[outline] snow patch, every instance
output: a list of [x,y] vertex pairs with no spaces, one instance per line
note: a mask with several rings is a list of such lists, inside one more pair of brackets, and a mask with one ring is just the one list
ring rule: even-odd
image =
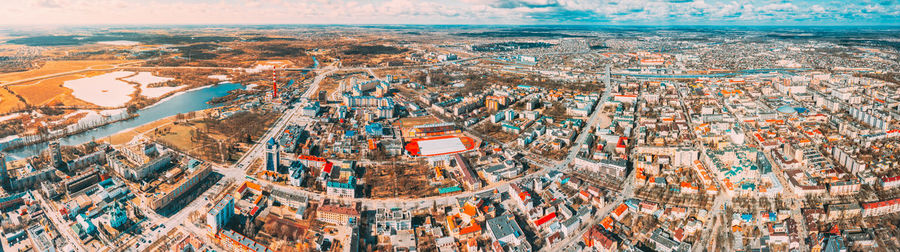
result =
[[158,83],[162,83],[174,80],[174,78],[163,77],[155,76],[149,72],[139,72],[137,75],[124,79],[126,81],[138,83],[140,84],[141,91],[141,95],[145,97],[152,98],[157,98],[162,96],[168,93],[176,91],[185,87],[185,85],[178,86],[172,87],[149,87],[149,85]]
[[20,112],[16,113],[13,113],[8,115],[2,116],[0,116],[0,122],[3,122],[8,120],[17,118],[25,114],[26,113]]
[[208,78],[214,79],[222,81],[228,80],[230,78],[226,75],[209,75]]
[[121,107],[131,100],[130,96],[136,89],[130,84],[116,79],[121,78],[134,74],[132,72],[118,71],[96,76],[67,81],[64,82],[63,86],[73,90],[72,95],[77,98],[99,106],[110,107]]
[[275,68],[275,66],[273,65],[267,65],[259,64],[261,65],[257,65],[252,68],[246,68],[243,70],[247,73],[257,73],[261,72],[265,70],[270,70]]

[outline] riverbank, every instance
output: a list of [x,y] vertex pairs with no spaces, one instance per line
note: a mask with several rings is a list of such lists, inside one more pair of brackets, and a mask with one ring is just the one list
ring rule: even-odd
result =
[[71,131],[66,128],[55,133],[51,133],[50,135],[28,135],[19,137],[20,140],[8,144],[0,151],[4,151],[8,149],[13,149],[47,142],[56,139],[84,133],[93,129],[105,126],[118,122],[130,120],[138,116],[137,114],[129,114],[122,118],[106,121],[81,128],[77,128]]
[[181,91],[176,92],[169,95],[148,106],[141,108],[142,109],[148,109],[164,103],[176,97],[186,93],[197,91],[217,86],[217,85],[226,84],[234,84],[236,83],[223,82],[219,82],[219,83],[193,88]]
[[175,116],[170,116],[147,124],[127,129],[125,129],[106,138],[97,141],[108,143],[112,145],[122,145],[127,143],[133,140],[137,136],[148,132],[157,128],[171,123],[175,121]]
[[[146,124],[153,123],[159,120],[179,114],[202,110],[217,107],[206,102],[216,97],[228,95],[230,91],[242,88],[242,84],[232,83],[223,83],[219,84],[200,87],[180,92],[164,99],[152,105],[139,110],[135,114],[140,115],[129,120],[121,121],[98,127],[80,133],[58,139],[62,145],[77,145],[96,140],[102,140],[131,129],[137,128]],[[46,143],[40,143],[7,150],[8,157],[15,159],[23,158],[35,155],[47,147]],[[118,139],[116,142],[123,141]]]
[[[108,143],[112,145],[123,145],[133,141],[137,137],[145,134],[150,133],[154,130],[164,127],[177,121],[177,115],[167,117],[139,126],[123,130],[99,141]],[[194,119],[208,116],[209,109],[194,111],[196,114]]]

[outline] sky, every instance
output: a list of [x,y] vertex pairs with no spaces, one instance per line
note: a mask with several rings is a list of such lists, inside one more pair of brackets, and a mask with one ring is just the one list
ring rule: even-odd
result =
[[505,24],[544,25],[567,24],[633,25],[900,25],[900,0],[857,1],[853,0],[834,1],[736,0],[0,0],[0,25],[22,26],[27,25],[108,25],[149,24]]

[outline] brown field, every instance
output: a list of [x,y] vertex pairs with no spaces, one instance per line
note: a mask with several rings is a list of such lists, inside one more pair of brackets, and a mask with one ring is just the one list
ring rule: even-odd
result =
[[8,73],[0,74],[0,83],[10,82],[25,79],[39,77],[47,75],[55,74],[79,70],[90,69],[103,69],[112,67],[112,65],[137,61],[119,60],[79,60],[77,61],[48,61],[40,68],[22,72]]
[[326,97],[329,97],[337,91],[339,86],[339,82],[331,78],[324,78],[319,85],[319,89],[313,94],[317,96],[320,91],[326,91],[327,95]]
[[0,114],[7,113],[20,108],[24,108],[25,104],[19,100],[19,98],[5,89],[0,88]]
[[392,75],[396,78],[399,78],[409,73],[409,71],[407,70],[393,69],[380,69],[378,70],[373,70],[373,71],[377,76],[383,78],[381,79],[385,79],[387,74],[388,75]]
[[159,128],[161,133],[157,134],[150,132],[149,137],[151,138],[168,144],[176,149],[184,151],[190,154],[192,152],[198,147],[196,143],[192,141],[190,131],[193,130],[202,130],[206,128],[204,124],[200,123],[182,123],[177,125],[173,124],[164,126]]
[[427,124],[433,124],[442,122],[441,120],[433,116],[429,115],[430,116],[413,117],[407,118],[403,118],[394,123],[394,126],[397,126],[405,128],[411,128],[415,126]]
[[24,98],[27,103],[38,106],[41,105],[53,105],[60,104],[68,106],[96,106],[76,98],[71,95],[73,90],[63,87],[65,81],[78,79],[93,76],[103,72],[92,72],[87,73],[67,75],[58,77],[28,82],[21,84],[8,86],[10,90]]
[[371,185],[370,197],[375,198],[419,198],[433,196],[437,195],[437,188],[429,183],[429,175],[434,173],[432,168],[426,165],[414,163],[398,163],[395,165],[379,165],[366,172],[365,176],[366,184]]

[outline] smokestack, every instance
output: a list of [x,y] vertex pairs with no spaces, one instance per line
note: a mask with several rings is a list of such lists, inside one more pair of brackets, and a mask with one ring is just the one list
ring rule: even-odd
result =
[[278,98],[277,90],[278,92],[277,87],[276,71],[276,67],[273,67],[273,72],[272,70],[273,76],[273,91],[272,96],[273,94],[273,100]]

